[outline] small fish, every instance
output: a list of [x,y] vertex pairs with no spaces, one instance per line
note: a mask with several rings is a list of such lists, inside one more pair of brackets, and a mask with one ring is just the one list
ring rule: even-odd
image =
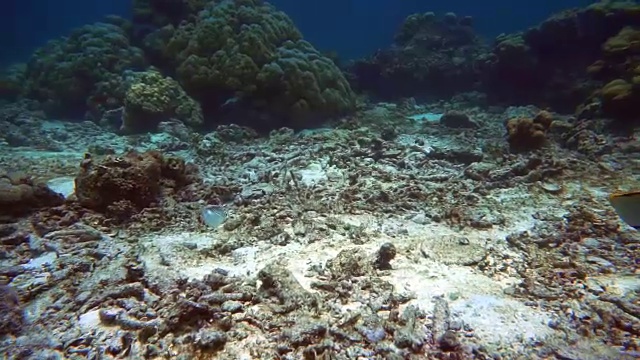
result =
[[610,203],[616,211],[620,218],[633,228],[640,230],[640,191],[633,191],[629,192],[625,192],[610,194],[609,199]]

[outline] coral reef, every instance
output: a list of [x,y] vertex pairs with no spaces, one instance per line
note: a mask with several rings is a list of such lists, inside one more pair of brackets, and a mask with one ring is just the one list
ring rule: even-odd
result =
[[376,52],[373,56],[354,62],[348,69],[353,87],[383,100],[397,100],[404,97],[415,97],[430,100],[455,97],[481,90],[487,98],[475,100],[475,104],[512,105],[531,104],[563,113],[576,112],[581,117],[605,116],[628,122],[638,117],[636,108],[639,70],[638,46],[640,15],[638,4],[632,1],[600,1],[584,8],[570,9],[553,15],[539,25],[522,32],[497,36],[491,48],[485,47],[473,33],[472,21],[469,17],[459,18],[450,12],[439,19],[433,13],[415,14],[408,17],[396,34],[394,43],[390,48]]
[[577,111],[583,117],[590,118],[596,115],[602,115],[619,120],[617,125],[634,125],[639,123],[640,111],[637,105],[640,99],[640,18],[636,27],[627,26],[621,29],[619,33],[611,37],[603,44],[602,58],[596,61],[587,69],[590,76],[604,85],[595,91],[591,95]]
[[124,111],[122,117],[123,122],[120,129],[127,133],[142,132],[156,129],[159,123],[171,118],[181,121],[190,127],[197,127],[203,124],[203,117],[200,104],[187,95],[178,82],[171,78],[162,76],[159,72],[153,70],[131,75],[130,85],[125,94],[124,103]]
[[397,32],[394,45],[389,49],[379,51],[371,57],[357,61],[349,66],[351,80],[356,90],[368,92],[381,99],[392,100],[404,97],[415,96],[430,99],[446,99],[457,93],[476,89],[480,79],[483,54],[487,52],[474,32],[472,19],[468,17],[459,17],[449,12],[440,18],[431,12],[422,14],[415,14],[408,17]]
[[[271,116],[266,120],[255,121],[243,124],[268,130],[282,126],[298,128],[312,126],[316,120],[334,117],[352,111],[355,105],[355,99],[348,83],[337,66],[304,40],[290,18],[270,5],[258,0],[236,0],[208,4],[193,21],[184,22],[171,31],[171,37],[165,36],[167,43],[160,46],[168,63],[156,64],[162,68],[176,70],[178,78],[189,94],[201,102],[205,113],[220,116],[230,110],[243,108],[254,114],[258,111]],[[250,116],[246,112],[231,118],[237,123]],[[163,28],[156,31],[164,33],[167,29]]]
[[592,92],[598,88],[598,82],[587,75],[587,68],[604,55],[613,44],[606,45],[608,39],[617,34],[626,26],[640,25],[640,14],[637,3],[631,1],[602,1],[584,8],[568,10],[554,15],[540,24],[521,33],[502,35],[497,38],[491,55],[485,68],[483,83],[491,103],[534,104],[541,107],[548,107],[560,112],[572,112],[590,96]]
[[82,118],[88,110],[98,114],[105,110],[121,106],[125,88],[122,77],[124,70],[145,68],[146,62],[141,49],[131,46],[126,31],[116,25],[105,23],[98,23],[77,28],[67,37],[49,41],[46,45],[35,52],[28,63],[25,75],[25,96],[40,101],[49,115],[73,118]]
[[[135,0],[133,25],[115,16],[45,46],[23,71],[18,66],[0,84],[0,199],[0,352],[5,359],[400,359],[578,359],[623,360],[640,358],[640,325],[638,262],[640,233],[620,219],[608,201],[607,192],[634,190],[640,173],[638,133],[611,131],[611,124],[632,124],[637,114],[640,43],[637,4],[611,0],[560,14],[523,33],[500,36],[491,54],[473,33],[471,18],[427,13],[410,16],[397,33],[394,46],[353,67],[354,83],[382,98],[397,90],[409,96],[394,104],[357,100],[336,65],[305,42],[288,17],[258,0]],[[313,124],[314,116],[331,117],[351,112],[328,127],[293,131]],[[88,111],[94,121],[54,121],[47,116]],[[577,104],[582,103],[575,116],[552,111]],[[142,47],[153,68],[148,69],[131,43]],[[507,106],[512,100],[552,106]]]

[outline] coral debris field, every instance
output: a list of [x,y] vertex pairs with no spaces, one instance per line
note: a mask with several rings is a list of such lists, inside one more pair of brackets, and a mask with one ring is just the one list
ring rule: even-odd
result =
[[[26,120],[15,126],[59,149],[41,149],[38,143],[3,148],[2,165],[2,278],[10,281],[2,319],[3,351],[10,358],[213,358],[227,359],[318,358],[511,358],[617,359],[637,357],[638,316],[637,233],[619,221],[606,200],[607,192],[632,186],[639,169],[636,144],[626,138],[607,136],[580,147],[581,151],[605,151],[597,160],[569,146],[578,135],[559,114],[539,113],[533,108],[510,108],[501,114],[466,108],[472,128],[451,128],[441,121],[414,120],[408,115],[438,109],[381,104],[365,109],[334,127],[294,133],[283,129],[261,138],[247,128],[225,126],[203,137],[173,124],[162,124],[163,135],[125,136],[102,132],[97,126]],[[543,148],[523,153],[509,152],[503,119],[517,116],[524,118],[554,117]],[[205,204],[224,204],[229,216],[220,228],[208,228],[199,217]],[[29,186],[44,181],[61,196],[40,195]],[[90,158],[81,149],[94,147]]]
[[109,16],[103,22],[84,26],[39,48],[28,62],[5,69],[0,77],[0,354],[7,359],[548,359],[640,359],[640,233],[621,220],[607,198],[611,193],[638,190],[640,167],[638,92],[640,81],[640,6],[630,1],[604,1],[555,15],[523,33],[501,35],[489,46],[473,32],[473,18],[452,14],[411,14],[400,27],[393,45],[341,68],[338,59],[313,48],[285,13],[260,0],[185,1],[135,0],[132,20]]

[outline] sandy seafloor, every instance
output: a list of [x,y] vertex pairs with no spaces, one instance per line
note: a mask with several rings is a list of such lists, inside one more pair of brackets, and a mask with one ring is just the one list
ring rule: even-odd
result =
[[[293,134],[284,130],[262,138],[238,135],[237,141],[216,138],[215,133],[193,139],[177,133],[122,137],[89,123],[74,124],[55,121],[22,125],[32,135],[46,139],[30,147],[1,147],[0,167],[6,171],[23,171],[51,184],[54,189],[66,193],[73,192],[73,180],[87,148],[111,148],[115,151],[159,149],[197,163],[206,184],[238,188],[235,200],[227,204],[228,218],[225,224],[213,230],[197,220],[202,203],[191,203],[161,225],[110,226],[81,222],[37,239],[32,233],[30,249],[15,256],[15,245],[3,241],[2,275],[18,292],[27,318],[20,334],[3,336],[0,346],[5,358],[44,359],[172,358],[181,359],[386,359],[400,358],[484,359],[628,359],[640,357],[640,278],[637,258],[640,235],[617,218],[606,198],[611,191],[639,188],[640,153],[633,149],[634,138],[604,137],[611,148],[596,157],[564,146],[561,137],[551,138],[544,150],[520,154],[506,153],[502,121],[514,113],[534,113],[535,109],[523,108],[496,113],[467,109],[480,130],[449,129],[436,123],[412,121],[390,104],[381,104],[359,113],[354,124]],[[390,243],[397,252],[388,269],[380,269],[375,262],[380,247]],[[25,218],[16,225],[28,233],[31,220]]]

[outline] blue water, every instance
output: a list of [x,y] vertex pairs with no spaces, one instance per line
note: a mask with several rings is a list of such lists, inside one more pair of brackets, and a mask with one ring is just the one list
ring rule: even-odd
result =
[[[288,14],[296,23],[307,39],[320,49],[337,51],[341,59],[357,58],[368,55],[377,49],[388,46],[392,40],[395,31],[406,16],[413,13],[431,11],[442,13],[452,11],[460,15],[473,15],[479,33],[490,38],[500,33],[517,31],[536,24],[552,13],[565,8],[590,4],[595,1],[579,0],[522,0],[515,2],[500,0],[481,1],[473,0],[428,1],[420,0],[271,0],[273,4]],[[84,0],[3,0],[3,11],[0,16],[0,65],[16,61],[24,61],[34,49],[52,38],[66,34],[75,27],[100,20],[106,14],[116,14],[126,17],[130,16],[131,0],[88,1]]]

